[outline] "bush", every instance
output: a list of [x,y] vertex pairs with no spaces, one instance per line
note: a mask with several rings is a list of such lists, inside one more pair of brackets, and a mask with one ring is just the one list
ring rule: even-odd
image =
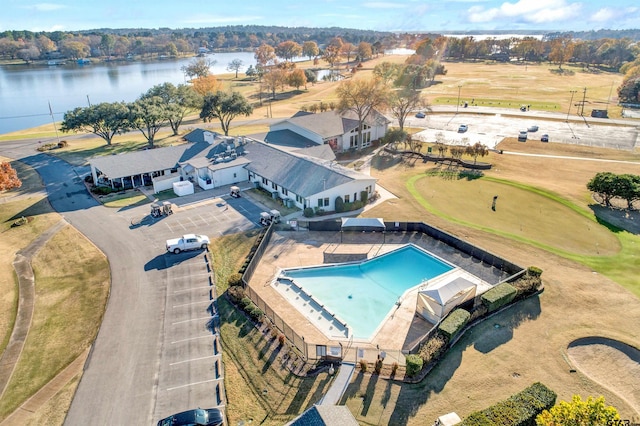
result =
[[422,358],[418,355],[414,354],[411,354],[406,357],[406,373],[408,377],[413,377],[421,371],[423,366],[423,362]]
[[463,309],[456,309],[448,315],[439,325],[438,329],[444,336],[444,337],[450,341],[461,331],[468,322],[470,318],[470,313]]
[[63,141],[58,142],[57,147],[60,148],[64,148],[68,146],[68,142],[65,140],[61,140]]
[[303,213],[305,217],[312,217],[314,216],[314,212],[313,208],[309,207],[305,207]]
[[250,298],[249,298],[245,296],[240,300],[240,304],[244,310],[247,310],[249,306],[253,303]]
[[517,289],[507,283],[501,283],[484,293],[481,297],[482,304],[487,307],[488,311],[492,312],[509,303],[517,296]]
[[375,361],[374,370],[376,374],[380,374],[383,364],[383,360],[379,358]]
[[368,366],[367,362],[364,359],[360,359],[359,364],[360,368],[363,373],[367,372]]
[[541,284],[541,280],[539,276],[524,275],[514,282],[510,284],[517,289],[519,295],[523,294],[524,295],[532,293],[536,291]]
[[481,426],[502,425],[525,426],[535,426],[535,419],[541,412],[554,406],[556,399],[556,393],[540,383],[534,383],[534,384],[504,401],[502,401],[484,410],[473,413],[462,421],[461,426]]
[[445,348],[447,341],[441,334],[437,333],[425,342],[420,349],[419,354],[423,360],[424,364],[428,364],[433,361],[437,360]]
[[368,192],[365,190],[364,190],[360,192],[360,202],[361,200],[364,205],[368,200]]
[[399,367],[399,364],[396,362],[395,361],[392,365],[391,370],[391,376],[394,376],[396,374]]
[[531,267],[527,268],[527,273],[525,273],[529,276],[536,277],[540,277],[543,271],[539,268],[534,266],[529,266]]
[[236,304],[240,303],[241,300],[246,297],[244,293],[244,289],[240,286],[234,286],[228,288],[227,293],[232,302]]
[[98,195],[105,195],[109,194],[114,191],[112,188],[105,186],[96,186],[91,189],[91,192]]
[[239,273],[232,273],[228,279],[228,285],[232,287],[235,286],[239,286],[243,285],[242,279],[242,275]]
[[285,334],[279,334],[278,339],[279,346],[283,346],[285,343],[286,339],[284,335]]
[[341,213],[345,211],[345,204],[343,199],[341,198],[343,197],[337,196],[335,200],[335,210],[337,213]]
[[264,312],[261,309],[254,305],[251,305],[248,311],[249,316],[254,320],[258,322],[261,322],[264,316]]

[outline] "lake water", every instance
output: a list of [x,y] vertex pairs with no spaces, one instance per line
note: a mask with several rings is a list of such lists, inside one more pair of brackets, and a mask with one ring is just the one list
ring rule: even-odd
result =
[[[167,82],[177,85],[186,81],[182,67],[189,64],[194,58],[160,60],[149,62],[117,62],[80,65],[73,64],[60,66],[31,66],[21,65],[0,67],[0,134],[50,123],[52,122],[49,107],[49,102],[55,121],[61,121],[65,112],[79,107],[102,102],[133,101],[143,93],[155,85]],[[211,69],[214,74],[229,73],[226,69],[228,63],[237,58],[243,61],[243,67],[239,70],[241,74],[251,65],[256,63],[252,52],[233,52],[208,55],[207,59],[217,61]]]

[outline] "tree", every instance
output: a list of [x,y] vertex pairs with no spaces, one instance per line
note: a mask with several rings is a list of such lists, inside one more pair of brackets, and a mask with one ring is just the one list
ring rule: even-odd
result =
[[386,91],[385,86],[381,84],[380,80],[374,78],[372,79],[352,79],[341,83],[336,90],[339,101],[338,108],[341,113],[348,111],[355,113],[358,118],[358,135],[357,148],[362,149],[362,133],[364,122],[374,109],[384,106],[386,99]]
[[168,107],[168,120],[174,135],[178,135],[179,128],[184,118],[189,110],[202,107],[202,97],[195,91],[194,87],[183,84],[179,84],[177,87],[172,84],[167,82],[153,87],[143,94],[141,98],[148,98],[156,96],[160,97]]
[[129,129],[129,110],[126,104],[122,102],[108,103],[105,102],[87,107],[79,107],[65,113],[62,121],[61,128],[62,132],[79,131],[88,131],[104,139],[108,145],[112,145],[112,139],[115,135]]
[[617,175],[615,179],[615,195],[620,198],[624,199],[627,203],[628,209],[633,210],[633,204],[636,200],[640,200],[640,176],[628,174]]
[[314,41],[305,41],[302,46],[302,54],[307,57],[308,57],[310,61],[312,59],[318,56],[319,52],[318,44]]
[[317,75],[313,70],[309,69],[305,69],[304,71],[307,82],[311,82],[314,85],[317,80]]
[[264,69],[267,66],[275,64],[276,60],[276,56],[275,51],[273,47],[263,43],[257,48],[254,53],[254,57],[257,63],[257,66]]
[[343,57],[344,55],[347,59],[347,63],[350,62],[351,55],[353,54],[356,49],[356,48],[352,43],[348,42],[342,44],[340,48]]
[[237,59],[234,59],[228,64],[227,69],[229,71],[235,71],[235,77],[237,80],[238,76],[238,72],[239,70],[243,65],[243,61],[239,59],[235,58]]
[[290,86],[295,87],[298,91],[300,86],[306,86],[307,79],[306,78],[305,71],[301,69],[295,69],[289,73],[287,77],[288,83]]
[[275,54],[279,57],[285,59],[285,61],[291,62],[294,57],[299,57],[302,53],[302,47],[297,43],[291,40],[287,40],[280,43],[275,47]]
[[22,184],[21,180],[18,178],[16,170],[12,168],[11,164],[8,162],[2,162],[0,165],[0,191],[4,191],[16,188],[19,188]]
[[103,34],[101,37],[101,41],[100,46],[105,56],[109,57],[111,56],[111,52],[115,45],[116,41],[115,37],[111,34]]
[[616,424],[620,417],[616,409],[612,406],[606,406],[604,397],[594,398],[590,396],[584,402],[579,395],[574,395],[571,402],[562,401],[548,410],[545,410],[536,417],[536,426],[606,426]]
[[253,81],[258,74],[258,71],[252,66],[254,65],[250,65],[245,72],[245,75],[251,79]]
[[488,147],[483,144],[479,142],[478,142],[473,145],[468,145],[465,150],[465,154],[472,156],[474,159],[474,164],[478,163],[477,162],[477,158],[478,156],[483,157],[489,154],[489,150]]
[[598,194],[600,196],[607,207],[611,207],[611,200],[616,194],[616,174],[609,172],[598,172],[587,184],[587,189]]
[[192,86],[195,92],[201,96],[204,96],[211,93],[215,92],[221,88],[221,84],[214,75],[210,75],[198,78],[191,80]]
[[369,43],[363,41],[358,44],[357,51],[357,56],[360,61],[363,61],[369,59],[373,56],[372,45]]
[[558,64],[561,70],[562,64],[566,62],[572,58],[573,54],[574,44],[570,36],[562,36],[564,37],[559,37],[551,41],[551,50],[548,56],[550,61]]
[[393,116],[397,119],[400,130],[404,130],[404,124],[406,119],[414,110],[426,107],[424,100],[422,99],[420,91],[407,88],[402,88],[402,89],[391,92],[387,101],[390,110]]
[[390,82],[395,80],[398,76],[400,72],[402,67],[401,65],[386,61],[383,61],[375,66],[373,70],[374,75],[382,80],[383,84],[388,85]]
[[230,123],[233,119],[239,115],[250,116],[254,109],[244,96],[238,92],[230,92],[217,91],[215,94],[207,95],[204,100],[203,107],[199,117],[205,121],[209,121],[214,118],[218,118],[225,135],[228,135]]
[[331,44],[327,46],[324,50],[322,57],[326,62],[330,64],[332,68],[336,62],[338,62],[342,54],[341,49],[342,43],[338,44]]
[[148,142],[149,147],[153,148],[155,136],[162,126],[166,124],[168,120],[168,110],[161,97],[157,96],[145,98],[139,99],[132,103],[128,104],[129,114],[128,120],[130,128],[134,128],[140,131]]
[[392,149],[396,149],[398,143],[404,143],[408,137],[408,133],[401,129],[397,129],[393,128],[395,129],[388,130],[383,139],[385,143],[391,145]]
[[265,85],[268,91],[272,93],[272,98],[275,99],[276,93],[277,88],[282,86],[285,83],[287,74],[284,70],[277,68],[273,68],[264,74],[263,79]]
[[625,78],[621,86],[617,88],[618,95],[621,101],[626,102],[630,102],[635,103],[640,102],[640,76],[629,78]]
[[215,66],[216,61],[203,58],[196,58],[187,65],[181,67],[181,69],[189,79],[194,77],[199,78],[206,77],[210,75],[210,67]]

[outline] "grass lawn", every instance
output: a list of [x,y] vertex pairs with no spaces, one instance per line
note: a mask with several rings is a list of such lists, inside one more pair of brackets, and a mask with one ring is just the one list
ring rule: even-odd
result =
[[67,226],[51,238],[33,260],[32,265],[35,273],[36,295],[34,314],[29,332],[22,354],[0,404],[0,417],[5,417],[45,384],[85,350],[93,341],[100,325],[106,303],[109,287],[109,272],[107,260],[99,250],[72,227]]

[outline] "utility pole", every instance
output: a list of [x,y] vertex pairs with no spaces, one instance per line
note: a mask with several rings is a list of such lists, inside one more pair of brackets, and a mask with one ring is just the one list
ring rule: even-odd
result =
[[572,90],[570,91],[571,95],[571,98],[567,115],[566,121],[568,122],[570,111],[574,94],[576,93],[576,90]]
[[587,88],[585,87],[583,91],[583,99],[582,103],[581,116],[584,116],[584,107],[586,99],[586,94]]
[[458,92],[458,96],[456,110],[456,114],[458,113],[460,102],[460,95],[461,85],[459,85],[458,88],[459,89]]

